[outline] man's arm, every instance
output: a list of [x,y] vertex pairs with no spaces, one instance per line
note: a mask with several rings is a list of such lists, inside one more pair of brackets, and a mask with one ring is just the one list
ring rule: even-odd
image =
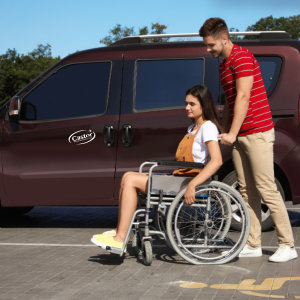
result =
[[253,82],[253,76],[248,76],[246,77],[241,77],[236,80],[236,89],[237,93],[235,101],[233,117],[232,123],[229,132],[225,134],[220,134],[219,136],[221,139],[221,143],[227,145],[232,145],[235,141],[247,113],[249,105],[250,93],[252,88]]

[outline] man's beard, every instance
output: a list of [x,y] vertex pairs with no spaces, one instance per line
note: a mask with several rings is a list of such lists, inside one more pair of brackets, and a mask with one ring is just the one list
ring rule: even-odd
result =
[[211,55],[215,58],[219,58],[221,55],[221,50],[220,52],[216,51],[212,52]]
[[217,50],[211,52],[211,55],[215,58],[217,58],[222,57],[223,49],[224,51],[224,46],[222,45],[221,49]]

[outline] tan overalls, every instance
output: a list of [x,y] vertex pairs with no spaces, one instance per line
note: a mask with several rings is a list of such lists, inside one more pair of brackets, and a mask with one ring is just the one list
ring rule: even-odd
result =
[[[195,138],[204,122],[203,122],[201,126],[197,129],[196,133],[192,135],[189,135],[189,133],[186,134],[179,144],[176,153],[176,161],[179,161],[194,162],[193,153],[193,145]],[[183,176],[194,177],[200,173],[202,169],[195,169],[185,168],[183,169],[175,170],[172,175],[179,176]]]

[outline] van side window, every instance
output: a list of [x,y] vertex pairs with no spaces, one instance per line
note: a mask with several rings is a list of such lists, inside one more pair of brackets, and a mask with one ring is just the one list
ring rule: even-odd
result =
[[185,93],[187,89],[197,84],[203,84],[204,76],[204,64],[203,59],[170,59],[166,60],[140,60],[136,62],[135,77],[136,87],[134,101],[134,111],[157,110],[166,108],[180,108],[184,107]]
[[109,82],[111,70],[111,62],[97,62],[95,63],[84,63],[68,65],[59,69],[23,98],[21,110],[21,120],[40,121],[72,118],[102,114],[106,111],[109,86]]
[[[269,57],[262,57],[258,56],[256,58],[259,64],[261,71],[262,76],[266,90],[268,98],[270,97],[276,86],[279,76],[282,63],[282,58],[273,56]],[[220,91],[219,100],[221,104],[224,104],[226,99],[225,96],[224,92],[221,85],[220,86]]]
[[260,66],[261,72],[266,89],[267,95],[269,97],[275,89],[279,76],[282,63],[282,58],[273,56],[275,57],[270,56],[272,57],[256,57],[257,60]]

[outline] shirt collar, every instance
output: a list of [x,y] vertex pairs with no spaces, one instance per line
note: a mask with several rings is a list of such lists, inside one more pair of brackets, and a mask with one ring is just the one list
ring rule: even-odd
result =
[[227,59],[223,58],[223,60],[221,62],[222,65],[226,64],[225,63],[230,61],[233,55],[237,52],[238,48],[238,46],[234,44],[233,43],[233,47],[228,58]]

